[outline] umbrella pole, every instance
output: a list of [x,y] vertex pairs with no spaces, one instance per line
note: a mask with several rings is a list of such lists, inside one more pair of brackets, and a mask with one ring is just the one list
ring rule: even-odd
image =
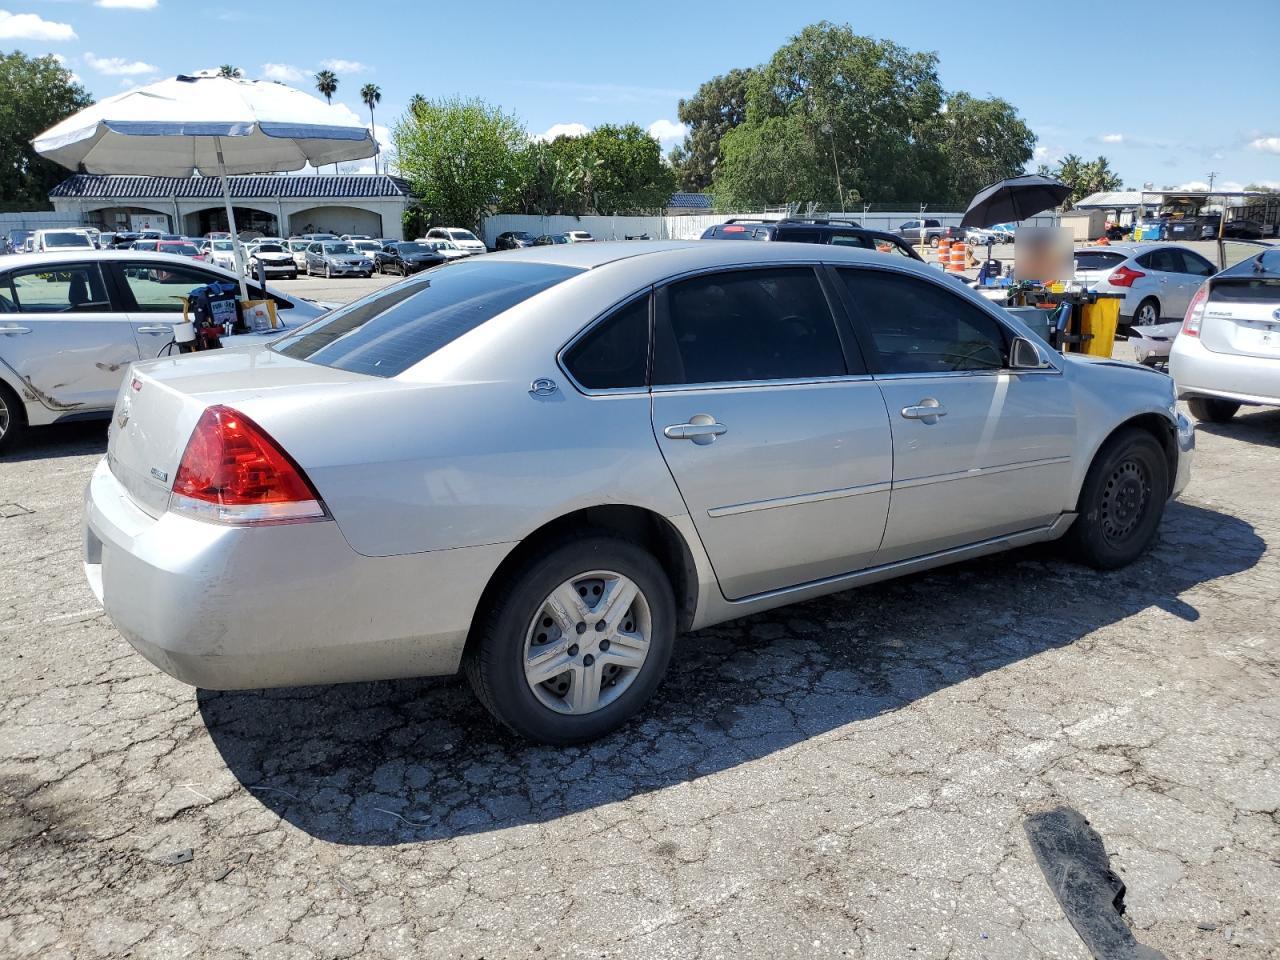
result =
[[245,277],[245,266],[242,259],[240,244],[238,238],[238,233],[228,186],[220,137],[214,137],[217,158],[219,178],[233,246],[233,255],[241,294],[242,302],[247,302],[249,298]]

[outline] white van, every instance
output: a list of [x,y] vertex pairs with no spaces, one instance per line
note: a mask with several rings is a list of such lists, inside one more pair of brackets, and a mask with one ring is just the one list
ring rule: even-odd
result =
[[92,250],[96,249],[93,239],[85,230],[65,228],[63,229],[42,229],[36,231],[32,240],[32,251],[38,253],[81,249]]

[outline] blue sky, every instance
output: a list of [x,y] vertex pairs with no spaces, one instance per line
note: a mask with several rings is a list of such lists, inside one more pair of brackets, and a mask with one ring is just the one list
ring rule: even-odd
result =
[[1280,75],[1280,0],[1235,0],[1225,8],[1186,0],[1066,0],[961,4],[904,0],[889,3],[737,0],[733,3],[599,0],[393,2],[322,0],[0,0],[0,48],[58,54],[99,99],[154,78],[234,62],[251,77],[272,77],[310,89],[314,72],[326,64],[340,76],[338,99],[366,118],[358,88],[371,80],[383,89],[378,126],[393,121],[412,94],[480,96],[517,114],[534,134],[576,125],[636,121],[670,144],[679,138],[676,102],[717,72],[760,63],[799,28],[823,19],[850,23],[858,31],[938,54],[944,87],[1010,99],[1040,138],[1036,156],[1048,162],[1065,153],[1105,154],[1130,186],[1203,183],[1214,170],[1219,188],[1259,181],[1280,187]]

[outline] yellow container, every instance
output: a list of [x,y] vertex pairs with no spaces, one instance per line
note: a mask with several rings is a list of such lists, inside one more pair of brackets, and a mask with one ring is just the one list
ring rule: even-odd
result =
[[1111,358],[1114,339],[1117,331],[1121,299],[1100,297],[1095,303],[1082,305],[1081,333],[1093,336],[1082,344],[1083,352],[1089,355]]

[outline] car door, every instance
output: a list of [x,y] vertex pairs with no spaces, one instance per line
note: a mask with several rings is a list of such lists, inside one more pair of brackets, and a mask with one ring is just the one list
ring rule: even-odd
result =
[[1177,274],[1180,299],[1176,312],[1170,311],[1165,318],[1170,321],[1181,320],[1197,290],[1206,279],[1218,272],[1212,263],[1197,253],[1186,249],[1178,249],[1173,251],[1181,267]]
[[705,547],[725,597],[736,599],[849,572],[870,565],[879,547],[888,510],[891,473],[890,434],[883,400],[864,368],[846,325],[838,320],[816,271],[811,265],[711,271],[661,286],[656,296],[651,415],[655,437]]
[[928,278],[877,267],[839,268],[840,287],[849,302],[860,341],[887,407],[893,442],[892,495],[885,535],[876,563],[893,562],[1048,524],[1066,508],[1074,449],[1075,423],[1071,394],[1057,365],[1037,371],[1008,370],[1007,357],[1013,334],[984,306]]
[[1148,252],[1137,258],[1136,262],[1147,272],[1146,282],[1135,281],[1135,289],[1140,287],[1143,294],[1154,293],[1160,301],[1160,315],[1162,319],[1179,317],[1184,313],[1189,302],[1190,293],[1184,299],[1182,289],[1186,278],[1182,275],[1183,262],[1176,248],[1162,247]]
[[98,263],[89,261],[30,266],[9,271],[0,278],[0,360],[50,408],[68,412],[92,411],[111,408],[125,370],[140,356],[127,315],[112,300],[107,281]]

